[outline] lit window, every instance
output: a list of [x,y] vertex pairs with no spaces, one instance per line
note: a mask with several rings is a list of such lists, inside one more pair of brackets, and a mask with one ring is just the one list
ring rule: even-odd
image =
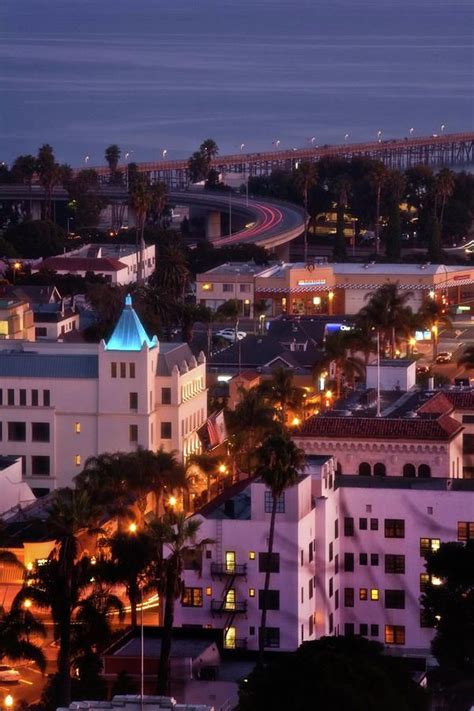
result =
[[81,464],[81,457],[80,455],[76,455],[75,458],[75,462],[76,466],[80,466]]
[[255,551],[250,551],[249,554],[249,559],[251,560],[255,560],[256,556],[256,555]]
[[253,588],[249,588],[249,597],[255,597],[255,589]]
[[366,601],[368,598],[368,590],[365,588],[360,588],[359,591],[359,599],[362,601]]
[[81,432],[81,424],[78,422],[76,422],[75,425],[75,433],[78,434]]
[[405,645],[405,627],[396,625],[385,625],[385,644],[401,645]]
[[212,594],[212,588],[210,587],[206,587],[205,592],[206,596],[211,596]]
[[373,601],[378,601],[379,599],[379,590],[377,589],[371,589],[370,594],[370,599]]
[[420,555],[423,556],[437,551],[440,547],[440,539],[434,538],[420,538]]

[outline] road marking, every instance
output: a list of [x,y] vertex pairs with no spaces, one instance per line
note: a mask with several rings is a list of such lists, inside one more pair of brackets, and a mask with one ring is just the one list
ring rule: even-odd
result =
[[33,685],[33,682],[26,680],[22,678],[19,679],[20,683],[23,683],[29,685]]
[[44,674],[40,671],[36,669],[32,668],[30,668],[29,671],[40,675],[42,675]]

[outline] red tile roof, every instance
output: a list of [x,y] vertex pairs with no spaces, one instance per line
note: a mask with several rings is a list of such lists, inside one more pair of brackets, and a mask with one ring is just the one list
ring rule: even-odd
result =
[[474,391],[470,390],[471,391],[448,391],[444,393],[446,397],[450,400],[456,410],[474,410]]
[[420,413],[429,413],[433,414],[442,413],[448,414],[455,410],[474,410],[474,391],[444,391],[437,393],[432,397],[417,410]]
[[417,409],[417,413],[432,414],[447,414],[453,411],[453,404],[443,392],[438,392]]
[[444,441],[452,439],[463,427],[459,422],[447,415],[443,414],[437,419],[410,418],[404,419],[348,417],[328,417],[314,416],[305,421],[301,428],[295,432],[295,437],[313,437],[343,439],[356,439],[411,440],[417,440]]
[[99,258],[73,257],[66,257],[52,257],[44,259],[41,264],[41,268],[57,271],[66,271],[70,272],[81,271],[117,272],[127,268],[127,265],[117,259],[105,257]]

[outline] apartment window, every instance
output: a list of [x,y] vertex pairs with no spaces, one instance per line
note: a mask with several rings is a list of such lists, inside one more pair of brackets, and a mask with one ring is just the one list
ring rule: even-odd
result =
[[50,390],[43,390],[43,406],[45,407],[49,407],[50,405]]
[[250,597],[254,598],[256,593],[255,588],[249,588],[249,597]]
[[161,396],[162,404],[166,405],[171,404],[171,388],[167,387],[162,387],[161,392]]
[[329,597],[332,597],[334,592],[333,585],[333,579],[332,576],[329,580],[328,586],[329,590]]
[[111,365],[111,377],[113,378],[117,378],[117,364],[116,362],[112,362]]
[[239,288],[240,292],[245,293],[250,293],[251,291],[251,284],[240,284]]
[[121,362],[120,365],[120,378],[126,378],[126,364],[125,362]]
[[262,573],[270,572],[271,573],[280,573],[280,566],[279,553],[272,553],[270,557],[268,553],[259,553],[259,572]]
[[371,601],[378,601],[379,599],[379,590],[374,588],[370,590],[370,597]]
[[386,519],[384,524],[385,528],[385,538],[405,538],[405,521],[402,519]]
[[31,424],[32,436],[32,441],[37,442],[50,442],[50,427],[49,423],[39,422],[35,422]]
[[344,535],[347,536],[353,536],[354,534],[354,519],[351,517],[345,517],[344,520]]
[[26,406],[27,402],[26,393],[26,389],[20,389],[19,392],[19,405],[22,406]]
[[138,442],[138,426],[132,423],[129,427],[129,441],[134,443]]
[[[264,636],[263,645],[266,648],[280,648],[280,628],[276,627],[266,627]],[[259,628],[259,635],[262,635],[262,630],[263,629]]]
[[329,561],[330,563],[333,559],[333,542],[330,542],[328,546],[328,555]]
[[162,422],[161,425],[161,439],[171,439],[172,437],[172,423],[170,422]]
[[81,464],[81,455],[75,455],[75,464],[76,466],[80,466]]
[[80,422],[76,422],[75,425],[75,432],[76,434],[80,434],[81,432],[81,424]]
[[387,554],[385,556],[385,574],[405,574],[405,555]]
[[304,552],[302,549],[300,552],[300,562],[301,566],[304,566]]
[[280,610],[280,594],[279,590],[268,590],[265,597],[265,590],[259,590],[259,609],[263,610],[265,601],[266,601],[266,610]]
[[31,405],[34,406],[38,406],[39,402],[39,393],[37,389],[33,389],[31,392]]
[[359,564],[363,566],[367,565],[368,563],[368,557],[367,553],[360,553],[359,556]]
[[474,539],[474,522],[458,522],[457,527],[457,540],[461,542],[465,542],[469,540]]
[[367,530],[367,518],[359,518],[359,529],[362,530]]
[[233,284],[224,283],[223,286],[223,292],[228,293],[232,292],[233,290]]
[[313,561],[313,542],[312,540],[309,544],[308,549],[308,561],[311,562]]
[[405,627],[397,625],[385,625],[385,643],[392,645],[405,645]]
[[203,589],[200,587],[185,587],[182,596],[181,603],[183,607],[203,607]]
[[332,634],[334,629],[333,616],[332,612],[331,614],[330,612],[328,620],[329,626],[329,633]]
[[371,554],[370,557],[370,562],[371,566],[378,566],[379,564],[379,555],[377,554]]
[[250,551],[249,554],[249,560],[255,560],[256,556],[256,555],[255,551]]
[[379,526],[378,525],[378,519],[376,518],[371,518],[370,521],[370,530],[373,531],[378,531]]
[[377,624],[371,624],[370,627],[370,636],[374,637],[378,637],[379,635],[379,625]]
[[362,601],[367,601],[368,599],[368,589],[366,588],[360,588],[359,591],[359,600]]
[[440,546],[440,539],[434,538],[420,538],[420,555],[425,556],[438,550]]
[[339,555],[337,554],[335,555],[334,564],[334,570],[335,574],[338,574],[339,572]]
[[336,540],[339,536],[339,522],[337,518],[334,523],[334,536]]
[[1,421],[0,422],[0,442],[3,438],[3,425]]
[[129,395],[129,409],[133,410],[137,410],[138,408],[138,393],[134,392],[130,392]]
[[205,592],[206,596],[212,596],[212,587],[206,587]]
[[367,637],[368,635],[368,624],[362,623],[359,626],[359,634],[362,636]]
[[309,636],[312,636],[314,631],[314,620],[313,615],[310,615],[309,619],[308,620],[308,630]]
[[[271,491],[265,491],[264,499],[265,513],[271,513],[273,506],[273,497]],[[285,495],[283,492],[278,498],[276,504],[276,513],[285,513]]]
[[313,595],[314,585],[312,577],[309,582],[309,599],[313,599]]
[[347,607],[354,607],[354,588],[344,588],[344,606]]
[[8,389],[7,392],[7,401],[9,406],[14,406],[15,404],[15,393],[14,389]]
[[354,623],[345,623],[344,628],[344,635],[347,636],[354,636],[355,632],[355,630]]
[[136,376],[136,367],[135,363],[131,362],[130,364],[129,362],[129,377],[134,379]]
[[336,611],[339,607],[339,589],[336,589],[335,592],[335,609]]
[[48,476],[50,473],[50,458],[47,456],[32,456],[32,475],[39,476]]
[[405,609],[405,590],[385,590],[385,608],[390,609]]
[[16,442],[22,442],[26,441],[26,422],[8,422],[8,440]]
[[354,570],[354,554],[352,553],[345,553],[344,556],[344,568],[345,572],[353,572]]
[[420,576],[420,592],[427,592],[431,585],[431,576],[427,573],[421,573]]
[[3,389],[0,388],[0,406],[3,405]]

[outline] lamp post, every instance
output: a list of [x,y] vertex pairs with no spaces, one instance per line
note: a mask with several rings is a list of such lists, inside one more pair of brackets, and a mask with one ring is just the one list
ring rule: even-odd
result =
[[411,136],[412,138],[415,129],[413,127],[409,129],[410,138]]
[[13,696],[10,694],[8,694],[4,699],[4,705],[6,709],[12,709],[14,702]]
[[378,142],[381,142],[382,134],[382,130],[378,130],[377,133],[377,138]]
[[84,161],[87,167],[87,165],[90,159],[90,157],[91,156],[87,155],[84,157]]
[[444,125],[443,123],[440,127],[441,134],[443,134],[446,127],[445,123]]
[[245,143],[241,143],[240,146],[240,151],[242,154],[244,147],[245,149]]
[[347,133],[344,136],[344,141],[347,143],[348,140],[350,135],[351,134]]
[[163,149],[162,154],[162,158],[165,159],[168,152],[167,148]]

